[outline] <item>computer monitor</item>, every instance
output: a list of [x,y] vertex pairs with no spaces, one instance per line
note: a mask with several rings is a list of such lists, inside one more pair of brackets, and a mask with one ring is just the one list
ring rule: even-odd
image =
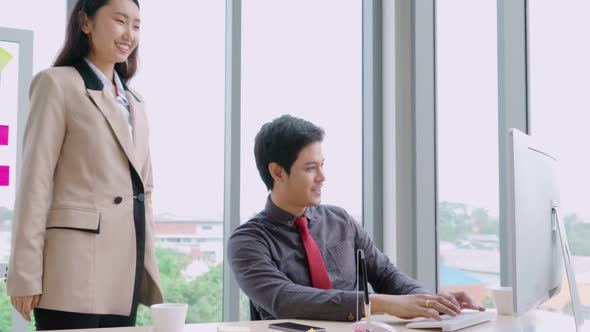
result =
[[511,271],[509,278],[513,292],[513,313],[520,315],[536,307],[558,293],[562,285],[563,266],[565,266],[571,293],[576,326],[581,326],[583,319],[573,272],[564,228],[559,215],[559,184],[557,178],[558,159],[532,137],[512,128],[509,133],[508,176],[508,225],[507,229],[510,239],[510,252],[509,256]]

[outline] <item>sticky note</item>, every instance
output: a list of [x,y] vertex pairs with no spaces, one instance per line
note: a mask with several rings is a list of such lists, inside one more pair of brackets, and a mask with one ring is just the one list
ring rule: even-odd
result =
[[0,186],[9,186],[9,166],[0,166]]
[[5,125],[0,125],[0,145],[8,145],[8,139],[9,127]]
[[0,48],[0,71],[4,69],[4,68],[13,57],[12,55],[2,48]]

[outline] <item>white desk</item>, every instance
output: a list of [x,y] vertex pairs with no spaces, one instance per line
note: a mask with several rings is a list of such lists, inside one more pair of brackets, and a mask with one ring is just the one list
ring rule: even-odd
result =
[[[461,330],[461,332],[562,332],[575,331],[573,317],[542,311],[532,311],[521,317],[503,316],[497,316],[495,320],[491,322],[484,323]],[[269,323],[287,321],[327,328],[327,332],[352,332],[351,323],[343,322],[310,321],[304,320],[276,320],[274,321],[252,321],[220,323],[190,324],[185,325],[184,332],[217,332],[217,328],[219,324],[227,325],[248,326],[252,332],[261,331],[277,331],[268,328]],[[386,315],[374,316],[381,321],[390,323],[397,328],[398,332],[408,332],[412,331],[416,332],[423,331],[435,332],[441,330],[433,329],[422,330],[414,329],[407,329],[404,327],[405,323],[394,317]],[[93,329],[75,330],[67,330],[73,332],[152,332],[152,327],[129,327],[127,328]],[[590,321],[587,321],[584,327],[584,331],[590,332]]]

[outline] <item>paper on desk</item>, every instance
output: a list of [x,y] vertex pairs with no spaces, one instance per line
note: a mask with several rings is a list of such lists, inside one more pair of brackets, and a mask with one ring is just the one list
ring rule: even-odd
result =
[[2,48],[0,46],[0,70],[1,72],[4,68],[13,57],[12,55]]

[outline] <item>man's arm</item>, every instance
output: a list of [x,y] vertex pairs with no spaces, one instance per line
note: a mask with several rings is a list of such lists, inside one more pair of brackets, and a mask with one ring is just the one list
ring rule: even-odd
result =
[[[349,320],[356,320],[356,292],[352,291],[330,290],[323,290],[295,284],[283,273],[277,267],[272,258],[268,247],[263,237],[258,230],[241,227],[235,232],[229,240],[227,257],[239,285],[246,295],[254,302],[277,319],[283,319],[288,318],[328,320],[340,321]],[[359,308],[359,315],[363,312]],[[358,304],[362,306],[362,301]]]
[[[423,287],[415,280],[399,270],[391,262],[374,244],[364,229],[349,216],[348,217],[355,234],[356,247],[364,250],[367,261],[367,277],[376,292],[381,294],[371,294],[372,312],[384,312],[398,317],[405,318],[425,317],[440,320],[439,313],[443,313],[453,316],[460,314],[462,308],[467,308],[479,310],[484,310],[479,306],[473,304],[471,299],[465,293],[443,293],[436,295]],[[464,306],[458,302],[465,302]]]
[[355,244],[357,249],[362,249],[365,253],[367,268],[367,276],[369,281],[377,293],[395,295],[420,294],[431,294],[433,293],[423,287],[415,280],[396,268],[386,255],[376,248],[372,240],[366,232],[352,217],[348,215],[350,225],[355,233]]

